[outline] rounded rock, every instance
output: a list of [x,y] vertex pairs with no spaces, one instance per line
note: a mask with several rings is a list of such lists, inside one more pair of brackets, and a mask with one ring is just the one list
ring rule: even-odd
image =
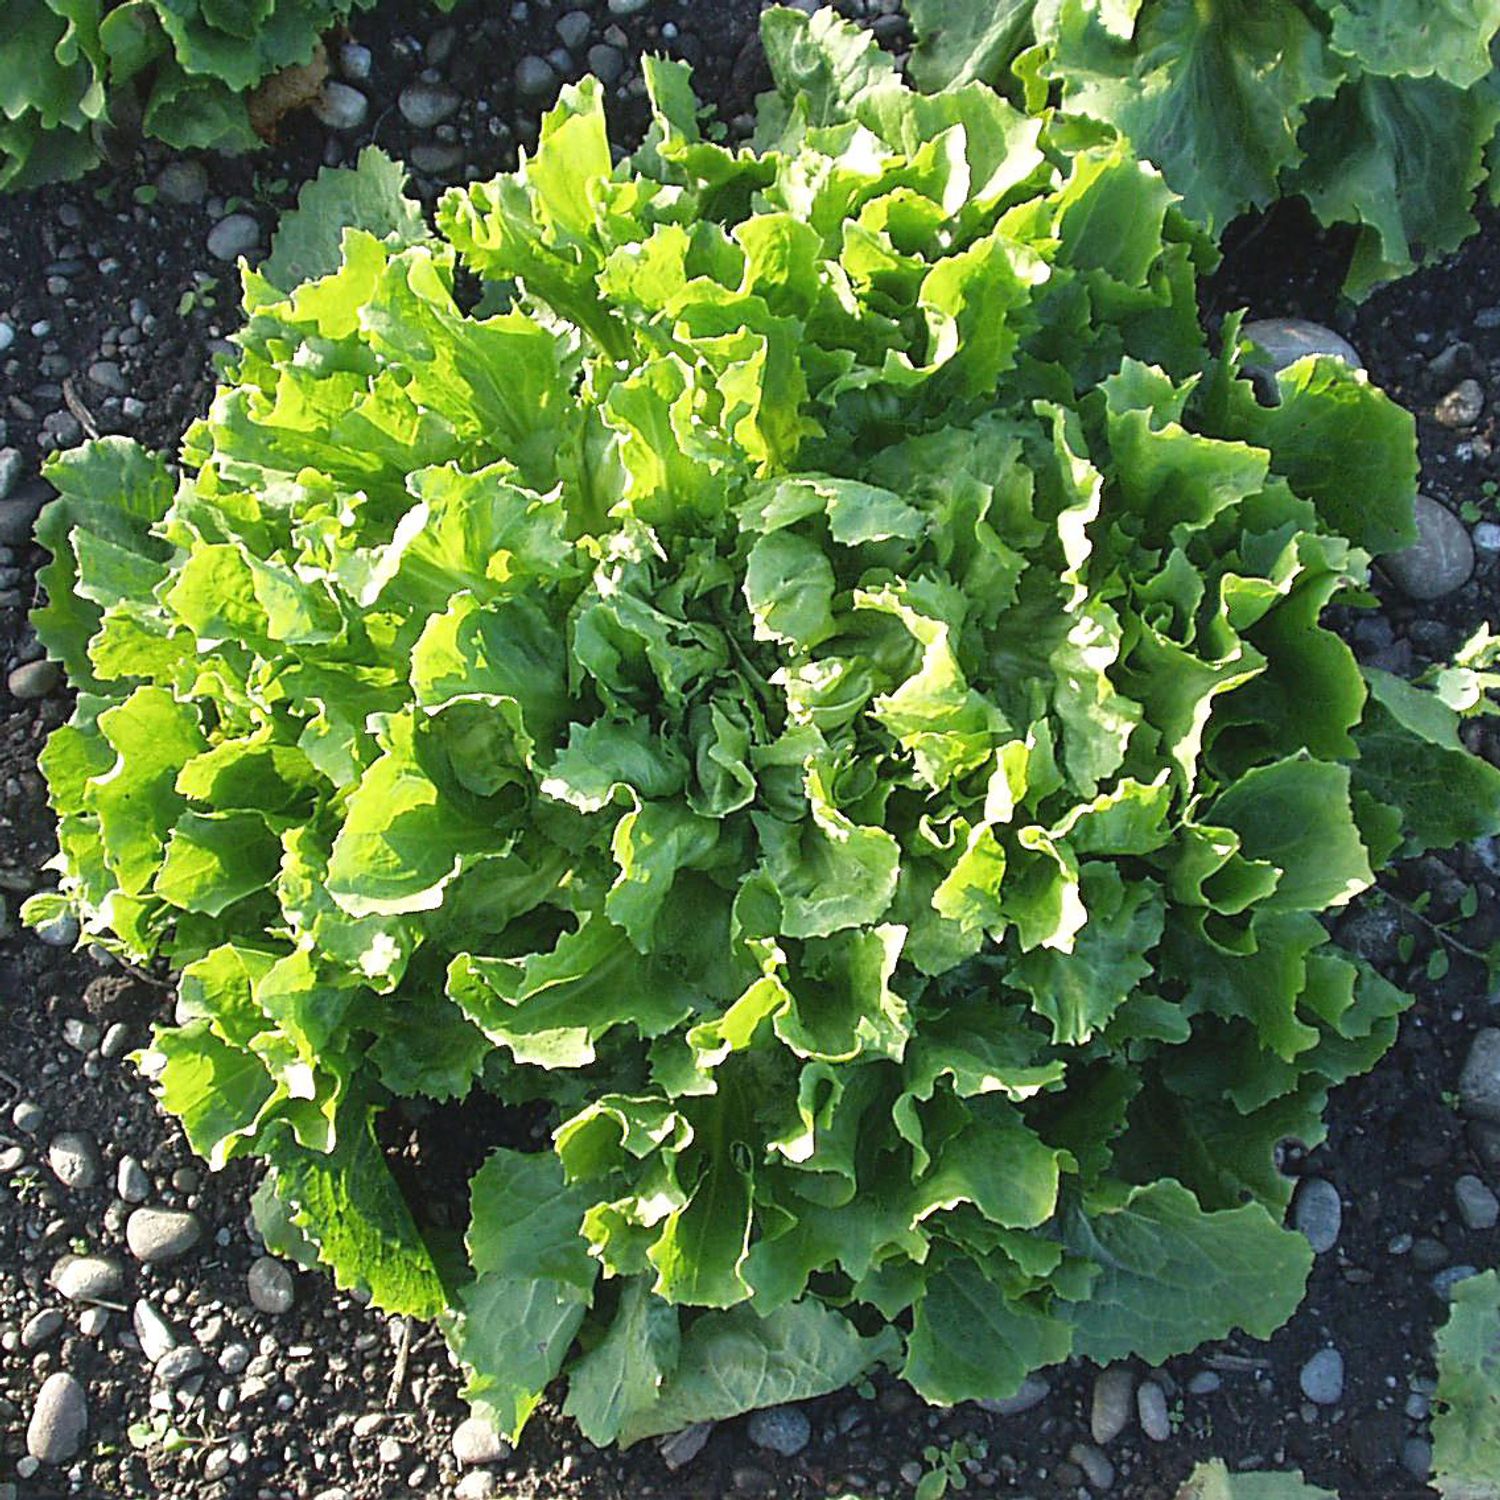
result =
[[93,1187],[98,1181],[100,1166],[98,1148],[92,1138],[82,1132],[65,1132],[53,1138],[48,1149],[48,1161],[53,1173],[64,1186],[74,1191],[85,1191]]
[[126,1241],[132,1255],[145,1264],[160,1264],[176,1259],[196,1245],[202,1236],[202,1225],[195,1214],[183,1211],[149,1208],[136,1208],[126,1221]]
[[336,81],[327,81],[312,106],[314,115],[326,127],[335,131],[351,131],[359,129],[368,117],[369,103],[365,94],[350,85]]
[[247,1274],[247,1289],[251,1303],[260,1311],[269,1315],[278,1316],[290,1310],[295,1300],[295,1288],[292,1274],[281,1262],[270,1256],[262,1256],[252,1263]]
[[714,1422],[699,1422],[676,1432],[665,1435],[658,1440],[658,1451],[668,1470],[675,1472],[690,1463],[702,1452],[715,1426]]
[[623,75],[625,64],[624,55],[616,48],[602,42],[589,47],[587,54],[587,68],[607,87],[616,84]]
[[1113,1365],[1099,1372],[1093,1386],[1090,1419],[1090,1429],[1094,1442],[1102,1446],[1111,1442],[1123,1432],[1129,1423],[1135,1381],[1132,1372],[1123,1365]]
[[24,470],[24,462],[18,450],[12,447],[0,447],[0,501],[8,499],[18,483]]
[[[1270,374],[1279,372],[1307,355],[1326,355],[1339,358],[1356,371],[1365,368],[1359,354],[1347,340],[1326,326],[1298,318],[1252,320],[1241,327],[1239,337],[1257,345],[1268,357]],[[1247,371],[1268,369],[1267,364],[1257,362],[1246,366]]]
[[1484,410],[1485,398],[1483,389],[1476,380],[1470,378],[1461,381],[1438,402],[1434,410],[1434,418],[1440,424],[1449,428],[1461,428],[1470,427],[1477,423]]
[[555,25],[555,31],[565,47],[571,51],[576,51],[588,38],[592,29],[592,19],[585,11],[573,10],[562,15]]
[[1024,1379],[1020,1387],[1012,1396],[1004,1398],[981,1398],[976,1404],[986,1411],[1003,1416],[1019,1415],[1039,1405],[1051,1393],[1048,1381],[1032,1373]]
[[260,224],[249,214],[233,213],[218,221],[209,232],[206,243],[209,253],[218,260],[233,263],[242,255],[248,255],[259,247],[261,240]]
[[483,1419],[471,1416],[460,1423],[454,1431],[451,1441],[452,1451],[460,1464],[467,1467],[475,1467],[500,1461],[510,1456],[512,1449],[508,1441]]
[[646,8],[650,0],[608,0],[608,9],[611,15],[618,17],[630,16],[637,13]]
[[496,1494],[496,1481],[491,1471],[480,1469],[466,1474],[459,1482],[454,1491],[455,1500],[489,1500]]
[[17,701],[33,701],[45,698],[57,689],[61,682],[61,666],[47,657],[19,665],[9,673],[7,680],[8,690]]
[[1099,1490],[1107,1490],[1113,1485],[1115,1478],[1115,1469],[1108,1457],[1099,1448],[1092,1445],[1079,1443],[1070,1448],[1068,1457],[1083,1473],[1092,1487]]
[[758,1447],[772,1451],[786,1458],[793,1458],[806,1447],[811,1438],[811,1426],[808,1418],[799,1408],[792,1406],[779,1406],[754,1412],[749,1419],[748,1434],[751,1442]]
[[55,1290],[68,1301],[96,1301],[113,1299],[123,1285],[124,1273],[118,1263],[103,1257],[88,1255],[66,1255],[54,1264],[49,1279]]
[[1144,1381],[1136,1392],[1137,1410],[1142,1430],[1149,1439],[1155,1442],[1165,1442],[1173,1435],[1164,1390],[1155,1381]]
[[1418,539],[1408,546],[1380,558],[1381,567],[1397,586],[1412,600],[1426,602],[1445,597],[1462,587],[1472,575],[1475,561],[1473,542],[1465,525],[1445,507],[1424,494],[1417,494],[1414,511]]
[[1465,1114],[1474,1119],[1500,1124],[1500,1029],[1484,1028],[1475,1033],[1459,1081],[1460,1102]]
[[523,100],[538,101],[550,98],[558,84],[558,73],[546,59],[533,54],[522,57],[515,68],[515,86],[518,94]]
[[135,1304],[132,1316],[132,1324],[143,1354],[149,1363],[156,1365],[171,1351],[177,1347],[178,1341],[172,1328],[156,1308],[148,1300],[140,1299]]
[[160,197],[170,203],[187,206],[200,204],[207,195],[209,186],[208,172],[201,161],[188,159],[170,161],[158,175],[155,184]]
[[1411,1437],[1404,1442],[1401,1452],[1401,1463],[1410,1475],[1420,1483],[1425,1484],[1430,1477],[1432,1464],[1432,1446],[1428,1441],[1420,1437]]
[[1340,1234],[1342,1209],[1338,1190],[1324,1178],[1310,1177],[1303,1180],[1298,1188],[1293,1213],[1294,1225],[1305,1237],[1316,1254],[1323,1254],[1333,1249]]
[[368,47],[355,43],[348,43],[340,48],[338,55],[340,69],[346,78],[357,81],[365,81],[370,77],[373,65],[373,55]]
[[1500,1220],[1500,1198],[1478,1177],[1472,1174],[1464,1174],[1455,1183],[1455,1198],[1460,1215],[1467,1228],[1474,1231],[1494,1228]]
[[32,1315],[23,1326],[20,1333],[20,1341],[23,1348],[29,1351],[39,1348],[50,1340],[62,1326],[63,1318],[61,1312],[54,1308],[44,1308]]
[[1317,1405],[1328,1406],[1336,1405],[1342,1397],[1344,1384],[1344,1363],[1342,1355],[1337,1349],[1330,1347],[1317,1351],[1303,1366],[1299,1374],[1299,1385],[1307,1399]]
[[88,1424],[87,1398],[83,1387],[74,1376],[63,1370],[48,1377],[39,1391],[26,1432],[26,1445],[29,1456],[41,1464],[60,1465],[69,1462],[79,1452]]
[[203,1367],[205,1363],[205,1357],[199,1349],[190,1344],[176,1346],[164,1353],[154,1366],[153,1377],[159,1384],[169,1389],[174,1387]]
[[399,97],[398,106],[403,118],[416,129],[429,129],[451,118],[459,108],[462,98],[453,90],[445,86],[418,82],[403,89]]
[[133,1155],[125,1155],[120,1159],[116,1176],[116,1190],[122,1200],[130,1204],[139,1204],[149,1196],[151,1188],[150,1179],[139,1161]]
[[1434,1275],[1431,1282],[1434,1292],[1445,1302],[1451,1300],[1454,1287],[1460,1282],[1471,1278],[1479,1274],[1478,1268],[1466,1263],[1447,1266]]
[[36,934],[40,941],[49,946],[60,948],[71,948],[77,942],[80,930],[78,920],[71,912],[65,912],[41,924],[36,929]]

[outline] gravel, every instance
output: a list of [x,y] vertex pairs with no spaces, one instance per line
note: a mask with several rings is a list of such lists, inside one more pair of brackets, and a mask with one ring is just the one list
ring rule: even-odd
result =
[[218,221],[209,232],[206,243],[209,253],[218,260],[231,263],[257,250],[261,242],[261,229],[259,223],[247,213],[233,213]]
[[32,701],[46,698],[58,688],[61,682],[61,666],[47,657],[15,667],[8,675],[7,686],[12,696],[21,701]]
[[48,1162],[54,1174],[64,1187],[76,1191],[86,1191],[97,1184],[100,1173],[100,1159],[97,1145],[91,1137],[81,1132],[65,1132],[53,1138],[48,1148]]
[[313,106],[313,112],[319,121],[331,130],[342,132],[358,130],[365,122],[369,113],[369,102],[365,94],[351,85],[336,81],[329,81],[324,84],[321,94]]
[[453,1452],[459,1463],[467,1467],[474,1467],[501,1461],[512,1453],[510,1443],[482,1418],[470,1416],[455,1428],[451,1442]]
[[700,1422],[658,1439],[658,1450],[664,1464],[669,1470],[674,1472],[686,1466],[701,1453],[714,1429],[715,1424],[711,1422]]
[[1475,1033],[1459,1081],[1459,1094],[1463,1111],[1472,1118],[1500,1124],[1500,1029],[1484,1028]]
[[811,1438],[811,1427],[807,1416],[795,1406],[782,1406],[757,1411],[749,1418],[748,1433],[751,1442],[758,1447],[772,1451],[786,1458],[793,1458],[806,1447]]
[[295,1289],[292,1275],[285,1265],[272,1257],[262,1255],[253,1262],[247,1274],[247,1289],[251,1303],[261,1312],[274,1316],[284,1314],[292,1308],[295,1300]]
[[88,1424],[88,1407],[85,1389],[73,1375],[61,1370],[48,1377],[39,1391],[26,1432],[27,1454],[40,1464],[59,1465],[69,1462],[80,1449]]
[[1315,1253],[1322,1254],[1332,1250],[1339,1237],[1342,1213],[1338,1190],[1324,1178],[1310,1177],[1303,1180],[1298,1189],[1293,1212],[1294,1225],[1307,1239]]
[[100,1301],[113,1299],[125,1283],[123,1269],[117,1262],[100,1256],[71,1254],[63,1257],[53,1266],[49,1279],[57,1292],[68,1301]]
[[1475,1231],[1493,1229],[1500,1220],[1500,1198],[1478,1177],[1472,1174],[1466,1174],[1458,1178],[1453,1190],[1460,1216],[1468,1229]]
[[202,1237],[202,1224],[192,1212],[151,1208],[136,1208],[126,1221],[126,1241],[131,1254],[139,1261],[149,1264],[160,1264],[176,1259],[196,1245]]
[[1303,1366],[1299,1374],[1299,1386],[1308,1400],[1318,1405],[1334,1406],[1342,1399],[1344,1384],[1344,1362],[1342,1354],[1336,1349],[1330,1347],[1319,1350]]
[[1470,378],[1462,381],[1445,395],[1437,404],[1434,410],[1434,419],[1445,427],[1454,428],[1472,427],[1478,421],[1484,410],[1485,398],[1483,389],[1476,380]]
[[135,1304],[132,1315],[132,1325],[144,1356],[154,1366],[168,1353],[177,1347],[178,1341],[173,1330],[159,1311],[148,1300],[140,1299]]
[[1093,1386],[1090,1416],[1090,1430],[1094,1441],[1102,1446],[1111,1442],[1123,1432],[1130,1422],[1135,1381],[1132,1372],[1124,1365],[1113,1365],[1099,1372]]
[[1455,515],[1430,497],[1418,494],[1414,512],[1418,536],[1414,544],[1380,558],[1381,566],[1394,583],[1411,599],[1426,602],[1437,600],[1455,592],[1467,583],[1474,570],[1474,547],[1467,528]]
[[157,176],[155,184],[160,197],[168,203],[189,206],[200,204],[207,196],[209,184],[206,168],[197,159],[179,159],[168,163]]
[[116,1172],[116,1190],[119,1197],[128,1204],[141,1204],[151,1193],[151,1182],[140,1162],[133,1156],[128,1154],[121,1157]]
[[517,92],[522,99],[537,102],[550,98],[559,83],[558,75],[552,64],[545,59],[534,55],[528,55],[521,58],[515,69],[515,83]]
[[38,1311],[31,1316],[22,1327],[20,1334],[20,1341],[23,1348],[29,1351],[39,1348],[51,1340],[63,1325],[63,1314],[55,1308],[46,1308]]
[[460,96],[448,86],[417,82],[403,89],[399,97],[399,111],[408,123],[418,129],[429,129],[451,118],[457,111],[461,102]]
[[1144,1381],[1136,1393],[1137,1410],[1142,1430],[1149,1439],[1156,1442],[1166,1442],[1172,1434],[1165,1393],[1160,1385],[1153,1381]]

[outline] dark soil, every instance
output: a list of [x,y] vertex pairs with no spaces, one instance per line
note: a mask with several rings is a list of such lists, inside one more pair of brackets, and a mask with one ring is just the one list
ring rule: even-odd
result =
[[[318,1275],[298,1274],[296,1308],[275,1319],[247,1304],[244,1275],[257,1250],[246,1223],[251,1170],[201,1171],[133,1068],[114,1059],[172,1011],[168,987],[18,932],[14,908],[45,881],[51,829],[34,757],[69,708],[61,691],[23,702],[0,690],[0,1150],[19,1146],[23,1160],[0,1180],[0,1496],[376,1496],[453,1494],[459,1473],[447,1440],[466,1411],[439,1335],[369,1311]],[[1271,1341],[1213,1345],[1158,1371],[1175,1417],[1173,1438],[1153,1444],[1133,1425],[1107,1449],[1117,1496],[1168,1500],[1197,1460],[1220,1455],[1233,1468],[1296,1466],[1344,1499],[1427,1495],[1402,1447],[1425,1433],[1420,1383],[1432,1377],[1432,1333],[1445,1311],[1432,1279],[1443,1267],[1495,1265],[1497,1230],[1469,1232],[1455,1210],[1454,1180],[1471,1171],[1500,1187],[1500,1166],[1452,1109],[1453,1092],[1473,1030],[1496,1019],[1484,966],[1471,956],[1500,937],[1499,858],[1488,844],[1398,870],[1386,884],[1396,900],[1368,901],[1344,918],[1339,934],[1417,996],[1391,1054],[1332,1098],[1327,1142],[1287,1166],[1334,1182],[1345,1205],[1339,1246],[1318,1259],[1303,1308]],[[536,113],[513,97],[514,61],[555,48],[559,5],[475,5],[447,20],[412,0],[399,0],[360,20],[357,38],[372,50],[370,124],[338,137],[307,117],[285,121],[278,144],[256,160],[208,160],[208,199],[194,206],[149,201],[165,155],[135,151],[86,182],[0,200],[0,315],[18,334],[0,360],[0,441],[24,456],[20,501],[44,496],[37,460],[89,429],[126,432],[169,450],[211,394],[214,344],[236,323],[232,270],[206,252],[205,235],[231,198],[269,230],[301,181],[372,140],[401,156],[438,142],[463,148],[453,177],[493,175],[535,136]],[[1074,1363],[1047,1373],[1049,1395],[1024,1415],[928,1410],[894,1381],[809,1404],[813,1440],[794,1460],[751,1446],[745,1421],[720,1425],[698,1457],[674,1474],[651,1443],[622,1454],[593,1450],[549,1405],[497,1471],[498,1493],[545,1496],[908,1495],[927,1445],[984,1440],[970,1473],[977,1489],[1046,1497],[1094,1494],[1069,1450],[1087,1441],[1094,1368]],[[1500,221],[1492,218],[1457,258],[1350,309],[1337,299],[1346,239],[1327,239],[1294,207],[1231,233],[1225,266],[1205,291],[1205,314],[1302,315],[1339,327],[1361,351],[1375,381],[1418,415],[1425,489],[1473,522],[1494,520],[1500,453],[1491,408],[1472,429],[1450,430],[1430,418],[1435,402],[1464,376],[1500,397],[1500,278]],[[629,57],[613,109],[621,141],[641,127],[635,58],[670,16],[680,31],[666,46],[696,63],[700,90],[729,120],[749,109],[763,76],[753,37],[757,0],[664,4],[615,20],[598,0],[593,28],[620,25]],[[1409,674],[1441,656],[1497,611],[1497,554],[1482,552],[1472,582],[1436,604],[1414,605],[1377,580],[1383,611],[1352,635],[1361,657]],[[134,1299],[147,1298],[208,1356],[199,1390],[159,1400],[191,1443],[132,1448],[126,1429],[152,1414],[152,1374],[128,1331]],[[127,1152],[146,1167],[153,1204],[192,1207],[208,1229],[202,1245],[168,1267],[139,1267],[126,1255],[114,1167]],[[12,1481],[37,1385],[64,1367],[88,1386],[91,1415],[87,1453],[75,1466]],[[45,1283],[51,1264],[70,1247],[118,1257],[128,1270],[119,1308],[92,1334]],[[0,669],[40,656],[25,618],[42,554],[18,533],[0,541]],[[458,25],[440,70],[465,99],[448,138],[409,130],[394,101],[432,57],[433,32]],[[60,1129],[89,1132],[104,1153],[98,1187],[69,1192],[47,1170],[46,1142]],[[395,1153],[425,1173],[431,1141],[487,1137],[496,1124],[440,1115],[406,1121]],[[1302,1363],[1327,1344],[1343,1352],[1346,1391],[1335,1408],[1306,1405],[1297,1386]],[[66,1314],[60,1331],[28,1349],[19,1334],[35,1312],[52,1306]],[[46,1113],[36,1135],[12,1125],[14,1105],[29,1099]],[[903,38],[888,6],[869,4],[886,42]],[[101,358],[118,365],[128,396],[95,377]],[[1438,982],[1425,977],[1435,943],[1452,962]],[[119,1024],[113,1058],[101,1055],[99,1032]],[[69,1019],[96,1027],[68,1045],[62,1031]],[[1474,747],[1497,761],[1497,738],[1480,731]],[[1220,1387],[1193,1395],[1188,1384],[1209,1371]],[[1473,918],[1458,915],[1468,887],[1480,898]],[[0,530],[22,510],[15,499],[0,506]],[[429,199],[443,183],[418,174],[416,186]],[[248,1345],[249,1369],[224,1353]]]

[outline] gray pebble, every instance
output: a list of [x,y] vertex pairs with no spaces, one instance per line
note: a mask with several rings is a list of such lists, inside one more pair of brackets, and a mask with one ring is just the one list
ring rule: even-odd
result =
[[221,1372],[231,1376],[236,1376],[244,1372],[250,1363],[251,1352],[248,1346],[242,1342],[233,1342],[228,1344],[220,1351],[217,1362]]
[[515,84],[518,93],[523,100],[540,101],[549,98],[558,85],[558,76],[554,68],[546,59],[533,55],[525,55],[518,63],[515,70]]
[[1438,599],[1454,592],[1468,581],[1474,569],[1474,548],[1467,527],[1445,507],[1422,493],[1416,497],[1414,515],[1418,535],[1415,543],[1380,558],[1381,567],[1409,598],[1424,602]]
[[12,696],[20,701],[40,700],[47,697],[60,686],[62,676],[60,664],[48,658],[25,663],[13,669],[7,677],[7,686]]
[[1339,1350],[1330,1347],[1319,1350],[1304,1365],[1299,1374],[1299,1386],[1308,1400],[1318,1405],[1335,1406],[1342,1397],[1344,1382],[1344,1360]]
[[17,1145],[0,1148],[0,1176],[9,1176],[18,1170],[26,1162],[26,1152],[21,1146]]
[[39,925],[36,930],[36,934],[40,941],[49,946],[60,948],[70,948],[76,944],[79,936],[79,926],[77,918],[70,912],[64,913]]
[[440,176],[451,172],[462,163],[464,156],[464,147],[458,143],[436,141],[432,142],[419,142],[410,150],[409,159],[416,169],[430,176]]
[[1090,1419],[1090,1430],[1094,1441],[1102,1446],[1111,1442],[1123,1432],[1129,1423],[1135,1381],[1132,1372],[1124,1365],[1113,1365],[1099,1372],[1093,1385]]
[[1297,1192],[1293,1213],[1295,1227],[1305,1236],[1315,1253],[1322,1254],[1331,1250],[1337,1242],[1341,1226],[1341,1203],[1337,1189],[1323,1178],[1310,1177],[1302,1180]]
[[1493,554],[1500,551],[1500,526],[1493,522],[1485,521],[1479,523],[1474,527],[1472,538],[1476,549],[1487,554]]
[[281,1262],[270,1256],[261,1256],[252,1263],[247,1274],[247,1288],[251,1303],[262,1312],[275,1316],[289,1311],[295,1301],[295,1289],[291,1273]]
[[31,1316],[22,1327],[20,1335],[21,1345],[28,1351],[37,1349],[53,1338],[63,1324],[63,1314],[55,1308],[46,1308],[40,1310]]
[[1078,1443],[1069,1448],[1068,1458],[1082,1471],[1092,1487],[1099,1490],[1107,1490],[1113,1485],[1115,1477],[1114,1466],[1103,1452],[1093,1445]]
[[1188,1392],[1196,1397],[1211,1394],[1221,1389],[1222,1379],[1215,1371],[1206,1370],[1199,1372],[1192,1377],[1188,1384]]
[[0,448],[0,500],[8,499],[19,481],[24,469],[24,462],[18,450],[12,447]]
[[67,1463],[79,1452],[88,1423],[87,1398],[83,1387],[74,1376],[63,1370],[48,1377],[39,1391],[26,1433],[27,1452],[37,1463],[56,1465]]
[[62,1029],[63,1039],[68,1046],[79,1052],[88,1053],[99,1045],[100,1035],[98,1027],[93,1023],[71,1016],[64,1021]]
[[625,59],[619,50],[607,44],[595,44],[588,49],[587,58],[588,70],[597,77],[606,86],[612,86],[619,81],[624,71]]
[[700,1454],[714,1429],[714,1422],[700,1422],[674,1433],[668,1434],[658,1440],[658,1450],[666,1467],[674,1472],[684,1467]]
[[1464,1174],[1455,1183],[1455,1197],[1460,1215],[1469,1230],[1486,1230],[1494,1227],[1500,1220],[1500,1198],[1478,1177],[1472,1174]]
[[509,1442],[481,1417],[471,1416],[460,1423],[454,1431],[451,1442],[453,1453],[461,1465],[472,1467],[498,1462],[510,1456],[513,1450]]
[[153,1379],[166,1388],[174,1387],[203,1367],[205,1358],[201,1351],[192,1345],[179,1345],[165,1352],[154,1365]]
[[1033,1374],[1027,1376],[1014,1394],[1005,1398],[982,1398],[975,1403],[984,1410],[1002,1416],[1012,1416],[1021,1414],[1039,1405],[1050,1393],[1050,1386],[1046,1380]]
[[456,1500],[490,1500],[495,1495],[497,1486],[494,1475],[487,1469],[477,1469],[463,1476],[454,1492]]
[[27,544],[32,538],[34,525],[41,509],[56,493],[41,479],[21,484],[0,505],[0,545],[11,547]]
[[1432,1448],[1430,1442],[1420,1437],[1413,1436],[1404,1442],[1401,1452],[1401,1461],[1404,1468],[1419,1482],[1425,1484],[1431,1474],[1432,1460]]
[[10,348],[15,341],[15,328],[8,322],[0,320],[0,354]]
[[[1330,355],[1341,359],[1353,369],[1364,369],[1361,358],[1351,344],[1330,328],[1297,317],[1249,321],[1240,329],[1240,338],[1254,343],[1264,350],[1269,358],[1271,372],[1279,372],[1306,355]],[[1265,367],[1247,365],[1247,369]]]
[[1141,1384],[1136,1393],[1137,1410],[1142,1430],[1149,1439],[1156,1442],[1165,1442],[1173,1435],[1165,1395],[1161,1387],[1153,1381],[1146,1381]]
[[327,81],[312,107],[317,119],[329,129],[337,131],[350,131],[359,129],[368,118],[369,106],[368,99],[361,91],[347,84],[336,81]]
[[781,1406],[755,1411],[749,1419],[748,1430],[750,1441],[758,1447],[770,1450],[788,1458],[794,1457],[806,1447],[811,1437],[810,1423],[806,1415],[796,1406]]
[[112,360],[101,359],[93,362],[88,366],[87,377],[92,384],[107,394],[121,396],[128,394],[130,388],[120,368],[119,364]]
[[557,22],[555,28],[557,34],[565,47],[575,52],[588,38],[592,30],[592,18],[585,12],[578,9],[565,13]]
[[451,118],[457,111],[461,102],[460,96],[448,86],[417,82],[403,89],[399,97],[399,110],[409,124],[418,129],[428,129]]
[[149,1196],[151,1188],[150,1179],[139,1161],[133,1155],[126,1155],[121,1158],[117,1168],[116,1185],[118,1196],[128,1204],[139,1204]]
[[172,1328],[149,1301],[140,1298],[135,1304],[132,1316],[132,1324],[143,1353],[149,1363],[154,1365],[178,1345],[178,1341]]
[[113,1059],[123,1056],[130,1046],[129,1028],[122,1022],[114,1022],[106,1030],[100,1042],[100,1052],[103,1057]]
[[14,1127],[31,1136],[37,1133],[45,1121],[45,1112],[41,1106],[31,1100],[22,1100],[13,1107],[11,1117]]
[[123,1285],[123,1271],[119,1264],[106,1258],[89,1255],[66,1255],[53,1266],[49,1280],[59,1294],[69,1301],[111,1300]]
[[131,1253],[136,1259],[149,1264],[163,1263],[177,1258],[197,1244],[202,1235],[202,1226],[196,1215],[190,1212],[150,1208],[136,1208],[126,1222],[126,1241]]
[[350,43],[340,47],[338,55],[340,69],[345,77],[358,82],[365,81],[370,77],[373,63],[373,56],[369,48],[357,43]]
[[608,9],[611,15],[621,17],[633,15],[646,8],[650,0],[608,0]]
[[83,1191],[93,1187],[98,1181],[100,1164],[98,1149],[92,1138],[82,1132],[66,1132],[54,1137],[48,1148],[48,1160],[53,1173],[64,1186],[72,1190]]
[[218,221],[207,235],[207,249],[215,258],[225,262],[233,262],[243,255],[249,255],[259,247],[261,239],[260,224],[247,213],[234,213]]
[[1500,1029],[1484,1028],[1475,1033],[1459,1081],[1459,1091],[1462,1108],[1469,1117],[1500,1124]]
[[204,1480],[212,1484],[228,1476],[231,1466],[230,1455],[228,1449],[220,1447],[211,1450],[205,1459],[203,1473]]
[[1450,1300],[1454,1286],[1461,1282],[1479,1274],[1478,1270],[1475,1266],[1467,1264],[1456,1264],[1444,1268],[1432,1277],[1432,1286],[1435,1293],[1445,1301]]
[[1447,428],[1460,428],[1473,426],[1483,413],[1485,403],[1484,390],[1475,379],[1470,378],[1462,381],[1446,394],[1437,404],[1434,410],[1434,419]]
[[199,160],[180,159],[169,162],[156,177],[156,186],[160,197],[170,203],[182,205],[198,205],[207,197],[209,184],[207,170]]
[[109,1309],[101,1306],[88,1306],[79,1316],[78,1324],[80,1333],[85,1337],[94,1338],[102,1336],[108,1324],[110,1313]]

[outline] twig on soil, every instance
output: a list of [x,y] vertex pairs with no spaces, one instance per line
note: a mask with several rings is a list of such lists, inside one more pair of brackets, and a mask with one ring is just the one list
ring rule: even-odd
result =
[[62,382],[62,392],[65,404],[90,439],[98,440],[101,435],[96,419],[78,396],[70,377],[65,377]]
[[1383,890],[1383,895],[1424,926],[1437,937],[1456,951],[1487,965],[1490,961],[1486,954],[1466,944],[1454,937],[1441,926],[1430,919],[1401,897],[1392,892]]
[[391,1382],[386,1399],[386,1408],[394,1408],[399,1402],[406,1377],[412,1337],[412,1320],[406,1317],[402,1322],[401,1338],[397,1347]]

